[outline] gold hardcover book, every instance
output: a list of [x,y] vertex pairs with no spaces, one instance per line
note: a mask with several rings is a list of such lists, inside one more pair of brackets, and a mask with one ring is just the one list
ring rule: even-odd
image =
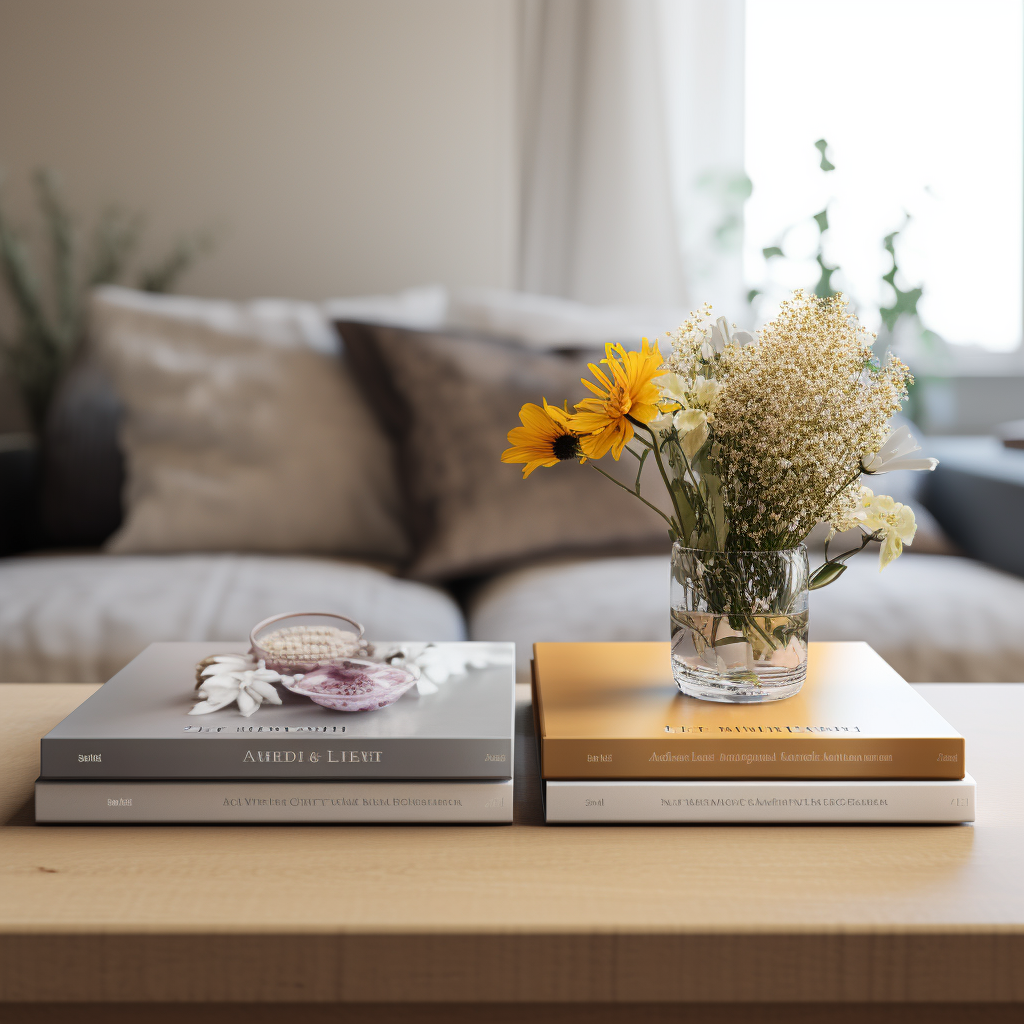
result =
[[765,704],[728,704],[702,701],[682,695],[673,682],[668,642],[549,643],[534,644],[534,696],[543,779],[801,778],[806,779],[962,779],[965,774],[965,740],[866,643],[810,643],[807,682],[797,696]]

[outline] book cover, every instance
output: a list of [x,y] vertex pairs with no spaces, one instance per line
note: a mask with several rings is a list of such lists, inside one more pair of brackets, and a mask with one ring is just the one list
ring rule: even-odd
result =
[[548,823],[807,823],[959,823],[975,821],[975,783],[970,774],[959,780],[743,780],[545,781],[545,817]]
[[298,781],[226,780],[201,781],[39,780],[36,785],[36,822],[45,823],[139,824],[144,823],[232,824],[251,823],[428,823],[511,823],[513,810],[513,784],[512,779],[416,781]]
[[196,663],[209,655],[247,651],[247,643],[177,642],[152,644],[41,740],[41,776],[47,779],[511,779],[514,726],[514,645],[456,642],[435,645],[484,667],[471,667],[449,679],[432,694],[420,696],[416,686],[387,708],[350,713],[331,710],[278,686],[281,705],[264,703],[251,717],[243,717],[235,705],[199,717],[187,714],[195,704]]
[[728,704],[703,701],[682,695],[673,682],[668,642],[601,643],[538,643],[534,645],[534,684],[542,773],[544,779],[771,779],[962,779],[965,774],[965,740],[866,643],[811,643],[806,684],[797,696],[765,704]]

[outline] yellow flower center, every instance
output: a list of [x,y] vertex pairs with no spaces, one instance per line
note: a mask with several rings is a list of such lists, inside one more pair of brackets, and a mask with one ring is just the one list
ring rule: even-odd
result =
[[611,417],[625,417],[630,411],[632,407],[632,400],[628,391],[620,386],[616,386],[611,393],[608,404],[608,412]]

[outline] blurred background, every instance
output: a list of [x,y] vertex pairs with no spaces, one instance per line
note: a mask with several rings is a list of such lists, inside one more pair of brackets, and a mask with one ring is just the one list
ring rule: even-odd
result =
[[[172,292],[221,305],[153,306],[122,296],[119,307],[198,324],[254,323],[250,299],[308,303],[294,316],[480,330],[536,354],[665,330],[706,301],[744,329],[765,323],[791,288],[846,294],[885,352],[898,352],[917,376],[906,411],[946,467],[913,499],[933,512],[941,594],[980,594],[995,608],[976,647],[999,653],[975,677],[1021,677],[1024,649],[1007,638],[1024,609],[1024,348],[1024,3],[1013,0],[429,0],[0,0],[0,404],[0,551],[22,557],[0,590],[39,586],[38,609],[68,582],[67,565],[43,585],[37,552],[108,550],[81,570],[81,601],[90,603],[113,552],[140,555],[219,550],[366,554],[361,544],[243,539],[133,542],[107,540],[146,493],[136,412],[148,408],[126,376],[89,362],[89,349],[128,350],[90,334],[89,291],[112,282],[148,293]],[[58,655],[45,654],[28,605],[0,609],[0,678],[98,678],[150,638],[237,636],[244,621],[282,610],[271,598],[229,622],[127,626],[114,598],[86,642],[73,631],[66,608],[51,620]],[[553,544],[432,578],[448,588],[469,633],[499,630],[506,605],[473,621],[482,578],[561,551]],[[833,612],[833,635],[866,638],[871,590]],[[944,656],[899,663],[909,677],[936,678]],[[936,587],[923,576],[892,600],[904,611]],[[648,625],[624,628],[623,638],[662,634],[661,596]],[[949,574],[967,556],[996,575],[964,580]],[[216,431],[175,451],[228,450]],[[74,447],[85,437],[102,438],[105,462]],[[388,551],[388,573],[409,557],[404,541]],[[934,639],[945,631],[931,610],[926,629]],[[585,638],[580,623],[549,639]],[[152,394],[171,395],[170,375]]]
[[[274,294],[309,299],[392,291],[426,283],[516,288],[594,302],[695,306],[708,299],[738,322],[763,322],[784,290],[818,285],[822,267],[838,268],[825,284],[848,293],[870,328],[892,335],[925,384],[915,401],[922,427],[937,433],[983,433],[1020,412],[1022,404],[1022,13],[1017,0],[990,0],[967,11],[959,0],[739,0],[618,3],[524,0],[296,0],[195,0],[139,4],[130,0],[1,0],[0,5],[0,157],[3,209],[14,222],[30,219],[32,170],[54,170],[70,206],[85,216],[113,204],[144,213],[151,238],[208,231],[215,243],[187,276],[188,292],[235,299]],[[16,403],[8,391],[0,413],[3,429],[17,429]],[[813,218],[827,210],[826,232]]]

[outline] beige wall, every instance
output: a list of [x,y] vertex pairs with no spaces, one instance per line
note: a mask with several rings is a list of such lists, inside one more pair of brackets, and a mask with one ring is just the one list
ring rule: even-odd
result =
[[512,285],[515,265],[516,183],[514,171],[514,0],[0,0],[0,162],[12,180],[4,189],[15,207],[23,204],[26,172],[40,162],[61,170],[76,205],[91,211],[112,200],[150,212],[153,239],[196,226],[216,225],[221,239],[216,251],[186,282],[189,292],[236,297],[274,294],[310,298],[388,290],[425,282]]

